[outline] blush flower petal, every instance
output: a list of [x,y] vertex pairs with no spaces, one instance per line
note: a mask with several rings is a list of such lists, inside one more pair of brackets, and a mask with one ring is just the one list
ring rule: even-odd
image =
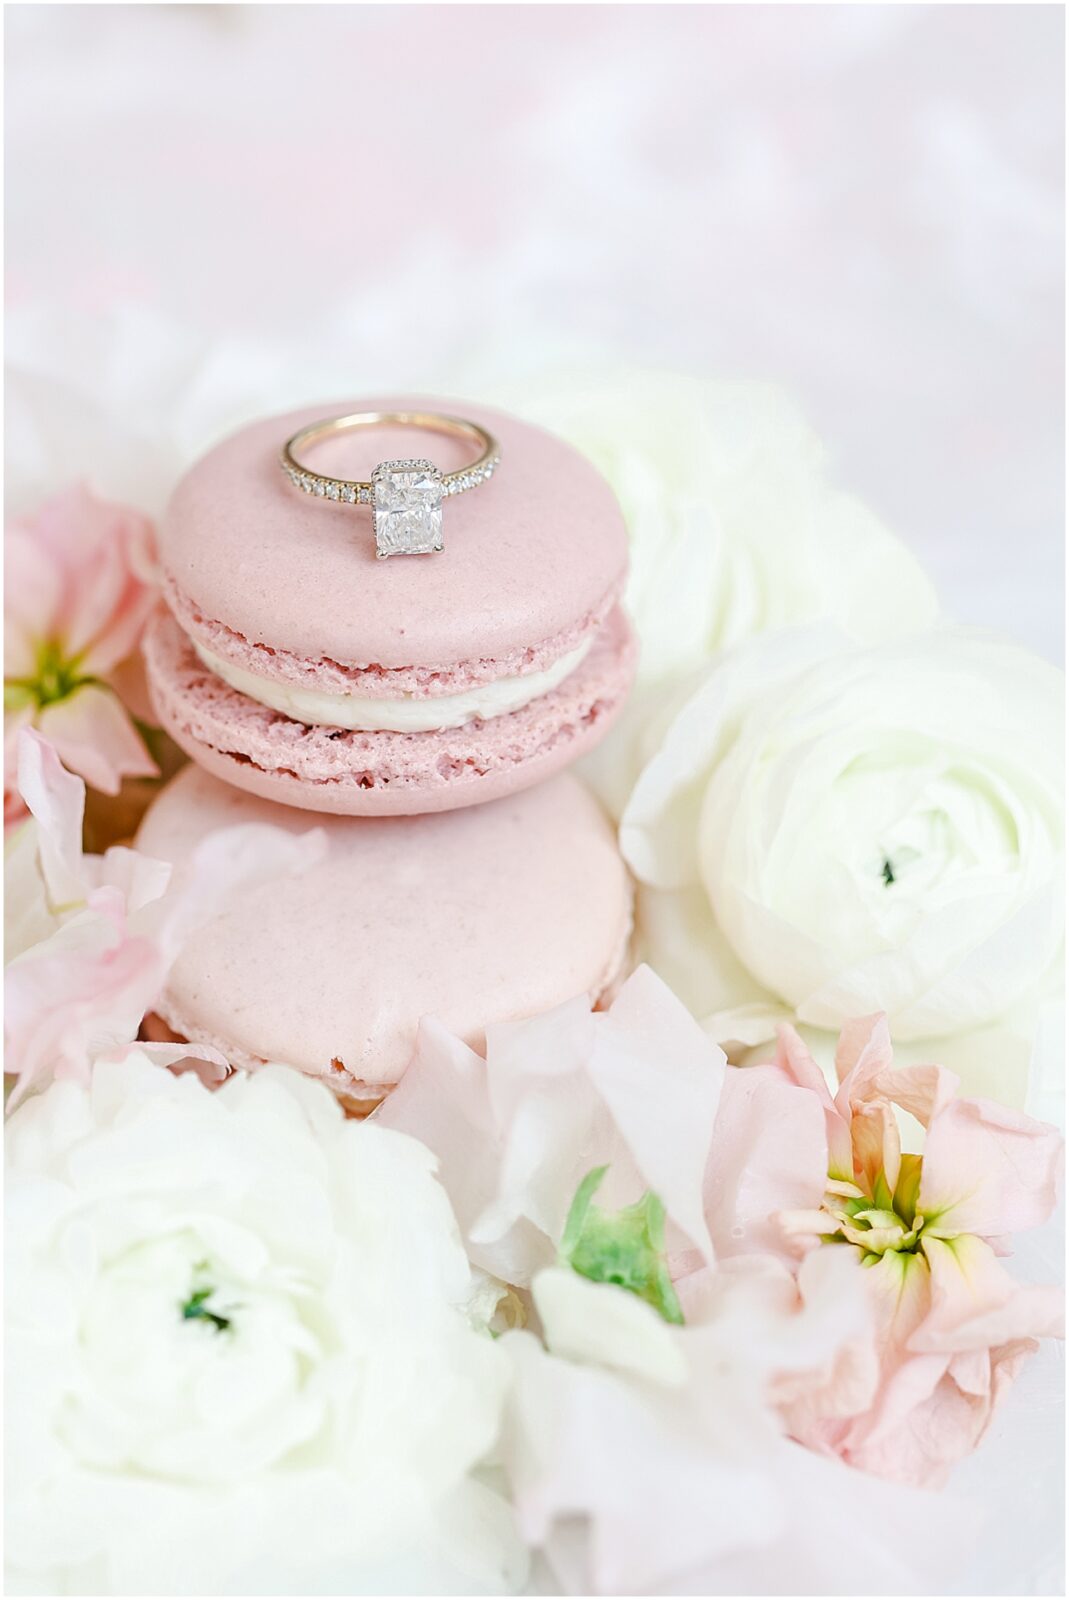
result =
[[[152,527],[148,520],[129,508],[100,500],[80,485],[43,504],[34,518],[16,521],[7,531],[5,557],[5,711],[16,727],[32,720],[54,743],[64,763],[104,793],[115,794],[124,776],[156,776],[157,769],[109,679],[131,657],[156,598]],[[5,738],[5,794],[16,786],[12,743]]]
[[810,1091],[824,1113],[828,1149],[827,1170],[832,1177],[850,1181],[854,1178],[849,1111],[844,1112],[832,1097],[823,1073],[795,1029],[787,1025],[778,1030],[774,1062],[779,1074],[788,1081]]
[[702,1203],[703,1182],[724,1069],[724,1057],[676,998],[647,968],[637,969],[605,1013],[593,1013],[582,997],[535,1019],[489,1029],[485,1059],[474,1054],[430,1020],[423,1023],[413,1063],[398,1087],[374,1115],[382,1122],[418,1137],[437,1153],[474,1260],[486,1269],[525,1285],[539,1268],[551,1264],[575,1190],[593,1167],[608,1167],[602,1199],[610,1210],[634,1200],[647,1188],[658,1193],[677,1236],[671,1248],[693,1247],[707,1261],[713,1255]]
[[7,534],[16,541],[14,576],[19,579],[19,592],[6,597],[18,622],[37,639],[61,640],[69,657],[85,660],[88,675],[103,675],[130,654],[155,600],[152,524],[133,509],[100,499],[81,483],[44,502],[33,519],[19,519]]
[[45,706],[36,717],[37,726],[55,747],[65,765],[103,793],[117,795],[123,777],[150,777],[158,775],[158,769],[120,702],[110,690],[97,684],[87,683],[66,697]]
[[[862,1270],[843,1252],[808,1258],[797,1282],[789,1270],[768,1258],[748,1257],[704,1269],[679,1286],[687,1307],[686,1327],[670,1327],[650,1306],[610,1284],[593,1284],[557,1268],[536,1275],[533,1287],[545,1344],[527,1331],[507,1333],[500,1342],[515,1371],[501,1452],[524,1536],[543,1551],[555,1579],[569,1594],[754,1593],[754,1576],[776,1575],[766,1592],[835,1592],[825,1538],[809,1539],[805,1530],[828,1529],[831,1510],[849,1526],[860,1502],[873,1495],[870,1479],[799,1449],[783,1436],[769,1401],[792,1381],[826,1382],[841,1350],[869,1321]],[[872,1536],[873,1520],[864,1513],[867,1536],[851,1554],[851,1578],[867,1592],[885,1592],[892,1543]],[[927,1540],[932,1509],[920,1495],[883,1489],[882,1516],[903,1517]]]
[[[789,1247],[801,1252],[804,1268],[831,1252],[853,1254],[860,1264],[873,1319],[870,1331],[854,1338],[819,1380],[785,1383],[778,1390],[786,1423],[795,1438],[864,1470],[904,1482],[936,1486],[984,1434],[996,1404],[1039,1338],[1057,1334],[1062,1325],[1061,1298],[1054,1290],[1018,1284],[1000,1261],[1014,1232],[1043,1221],[1054,1205],[1063,1142],[1055,1129],[989,1101],[956,1098],[957,1077],[934,1064],[895,1068],[885,1019],[878,1015],[852,1021],[842,1032],[836,1062],[840,1085],[832,1108],[824,1079],[791,1029],[782,1030],[774,1062],[762,1068],[729,1069],[722,1104],[758,1094],[747,1085],[752,1076],[810,1101],[809,1118],[821,1118],[826,1177],[817,1201],[801,1192],[772,1219]],[[751,1140],[741,1192],[772,1193],[785,1174],[773,1140]],[[901,1151],[895,1108],[912,1114],[926,1131],[923,1153]],[[716,1228],[718,1250],[730,1250],[730,1236]]]
[[926,1231],[948,1236],[964,1233],[990,1238],[1036,1226],[1050,1214],[1056,1198],[1063,1144],[1058,1130],[989,1100],[960,1099],[946,1106],[929,1126],[918,1206],[926,1218]]
[[826,1184],[827,1156],[824,1109],[816,1095],[796,1083],[785,1082],[773,1067],[726,1071],[705,1178],[704,1195],[706,1218],[718,1255],[753,1251],[794,1252],[780,1220],[783,1213],[807,1210],[826,1222],[819,1210]]
[[33,676],[40,644],[51,636],[63,605],[63,575],[61,565],[53,560],[30,524],[16,523],[6,529],[4,544],[5,619],[4,660],[5,678],[21,679]]
[[986,1241],[967,1234],[950,1241],[934,1237],[925,1239],[923,1247],[931,1278],[931,1306],[926,1318],[909,1339],[910,1348],[921,1351],[982,1352],[1022,1339],[1063,1336],[1064,1306],[1060,1292],[1050,1288],[1018,1285]]
[[84,784],[64,768],[54,747],[36,731],[28,729],[21,735],[18,751],[18,787],[26,806],[36,819],[38,847],[43,884],[50,906],[57,911],[65,905],[77,903],[85,894],[82,847],[85,793]]
[[85,784],[62,769],[57,754],[38,733],[25,729],[20,739],[20,769],[25,780],[24,799],[32,815],[13,839],[5,863],[10,914],[5,987],[5,1067],[17,1079],[8,1102],[9,1109],[53,1078],[87,1078],[95,1061],[132,1042],[182,945],[212,915],[235,884],[300,869],[325,846],[321,829],[297,837],[266,824],[245,825],[212,833],[200,844],[187,871],[172,880],[170,867],[133,850],[115,846],[102,857],[82,856],[79,839]]

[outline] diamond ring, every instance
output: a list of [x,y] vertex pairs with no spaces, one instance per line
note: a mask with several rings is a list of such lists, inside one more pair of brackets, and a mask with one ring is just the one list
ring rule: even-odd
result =
[[[294,433],[281,450],[280,465],[295,487],[304,492],[336,503],[372,507],[377,556],[381,559],[396,554],[421,554],[442,551],[442,499],[476,487],[489,480],[500,461],[499,447],[490,433],[473,421],[435,413],[403,412],[362,412],[316,422]],[[465,439],[480,447],[481,453],[470,466],[446,473],[426,459],[388,460],[375,467],[369,481],[350,480],[319,473],[301,464],[297,454],[315,441],[361,427],[409,426]]]

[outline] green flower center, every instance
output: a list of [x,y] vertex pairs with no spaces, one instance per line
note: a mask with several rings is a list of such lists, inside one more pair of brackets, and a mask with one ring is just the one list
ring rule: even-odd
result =
[[921,1155],[903,1154],[896,1186],[892,1192],[884,1173],[880,1172],[870,1194],[857,1184],[830,1179],[822,1209],[837,1225],[832,1237],[856,1245],[866,1263],[878,1261],[887,1253],[916,1254],[920,1248],[921,1236],[927,1219],[917,1211],[922,1162]]
[[[219,1332],[225,1332],[232,1324],[232,1318],[211,1307],[210,1302],[218,1291],[215,1286],[202,1284],[193,1288],[188,1298],[180,1307],[181,1315],[184,1321],[201,1321],[206,1322]],[[205,1269],[198,1267],[198,1275]]]
[[94,680],[81,670],[81,657],[67,657],[60,642],[53,640],[42,644],[38,650],[34,673],[30,677],[5,680],[5,708],[14,709],[31,700],[40,708],[64,700],[81,685]]

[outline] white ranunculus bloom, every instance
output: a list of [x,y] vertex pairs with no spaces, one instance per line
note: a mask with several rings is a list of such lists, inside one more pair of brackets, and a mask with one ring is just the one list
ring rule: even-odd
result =
[[762,1006],[787,1005],[801,1022],[836,1029],[844,1019],[884,1009],[899,1040],[937,1038],[993,1022],[1045,992],[1062,942],[1062,674],[1022,649],[980,631],[946,627],[866,649],[830,629],[794,630],[753,642],[724,658],[671,721],[634,791],[620,830],[624,852],[647,888],[640,909],[648,959],[701,1015],[751,1001],[759,1038]]
[[430,1153],[408,1136],[345,1120],[328,1091],[284,1068],[235,1077],[213,1095],[193,1076],[174,1077],[133,1050],[121,1062],[97,1065],[90,1084],[61,1081],[23,1105],[8,1124],[7,1275],[7,1535],[8,1593],[497,1593],[523,1582],[524,1561],[507,1504],[472,1472],[495,1442],[508,1365],[474,1311],[476,1287]]
[[529,418],[571,440],[606,475],[621,503],[630,532],[631,568],[626,601],[638,633],[640,650],[638,684],[618,729],[583,767],[604,801],[618,817],[639,771],[643,732],[672,687],[686,682],[723,651],[756,635],[804,622],[833,622],[857,642],[877,642],[933,622],[938,608],[932,585],[913,556],[864,504],[829,481],[824,448],[788,395],[771,385],[639,370],[553,381],[544,377],[511,386],[502,399]]
[[770,385],[637,370],[609,377],[551,385],[542,380],[515,394],[516,407],[577,445],[613,484],[630,528],[632,565],[628,602],[642,641],[641,681],[654,683],[680,677],[743,639],[800,621],[832,620],[860,642],[879,640],[932,620],[937,609],[932,587],[914,558],[864,505],[829,482],[823,446],[787,395]]

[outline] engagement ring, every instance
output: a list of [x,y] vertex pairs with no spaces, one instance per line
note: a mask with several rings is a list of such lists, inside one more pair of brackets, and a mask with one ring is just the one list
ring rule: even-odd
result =
[[[434,413],[402,412],[362,412],[312,423],[292,436],[281,450],[280,465],[295,487],[304,492],[330,501],[357,506],[366,505],[372,508],[377,557],[442,551],[442,498],[477,487],[490,479],[500,460],[498,444],[487,430],[465,419]],[[358,428],[408,426],[468,440],[482,450],[472,465],[446,473],[426,459],[393,460],[377,464],[369,481],[344,479],[316,472],[301,463],[297,454],[316,441]]]

